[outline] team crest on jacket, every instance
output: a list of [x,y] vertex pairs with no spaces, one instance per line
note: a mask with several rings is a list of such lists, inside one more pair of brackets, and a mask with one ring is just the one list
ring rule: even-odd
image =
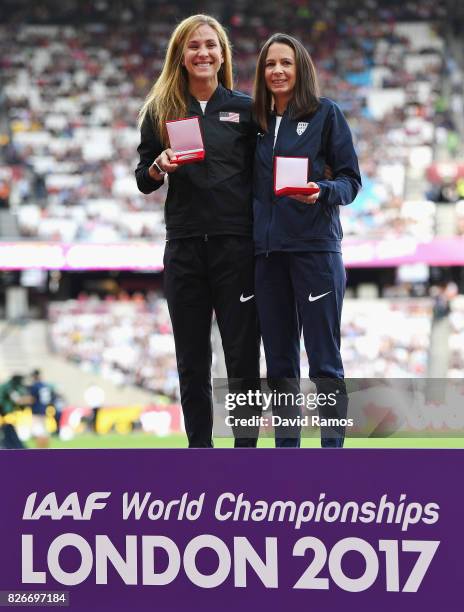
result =
[[299,122],[297,126],[297,133],[299,136],[303,134],[307,127],[308,126],[308,122]]

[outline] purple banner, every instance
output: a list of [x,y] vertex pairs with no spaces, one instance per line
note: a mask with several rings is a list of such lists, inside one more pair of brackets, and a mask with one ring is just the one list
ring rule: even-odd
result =
[[5,451],[0,456],[2,482],[0,566],[0,607],[43,597],[43,607],[60,605],[79,612],[121,611],[250,610],[258,607],[268,612],[286,609],[336,610],[340,608],[383,611],[457,612],[462,609],[462,570],[464,489],[458,485],[464,454],[456,450],[278,450],[261,450]]
[[455,238],[436,238],[424,244],[411,238],[399,238],[395,240],[382,240],[378,241],[372,240],[361,241],[348,239],[343,241],[343,257],[346,267],[394,267],[405,264],[424,263],[431,266],[464,266],[464,238]]
[[150,270],[159,271],[163,269],[163,261],[164,243],[153,244],[147,241],[143,242],[130,241],[123,243],[108,244],[78,243],[71,244],[44,242],[20,241],[22,242],[0,242],[0,270],[20,270],[32,268],[50,270]]

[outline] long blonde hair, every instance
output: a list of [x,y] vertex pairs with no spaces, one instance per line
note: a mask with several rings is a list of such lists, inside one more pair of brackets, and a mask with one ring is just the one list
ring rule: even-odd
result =
[[168,140],[165,125],[166,120],[177,119],[187,116],[188,79],[188,74],[182,63],[185,47],[192,33],[202,25],[208,25],[216,32],[221,48],[224,61],[218,73],[218,80],[225,88],[232,89],[233,85],[231,45],[224,29],[216,19],[208,15],[199,14],[188,17],[179,23],[172,34],[169,42],[162,72],[152,87],[138,115],[139,128],[148,112],[152,120],[155,128],[164,144],[168,146]]

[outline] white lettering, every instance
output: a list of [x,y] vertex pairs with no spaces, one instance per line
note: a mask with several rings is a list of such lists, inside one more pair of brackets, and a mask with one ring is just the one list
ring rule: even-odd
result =
[[[231,566],[231,556],[226,544],[222,540],[215,536],[209,534],[198,536],[189,542],[184,552],[183,562],[186,574],[194,585],[204,588],[215,588],[225,581],[230,572]],[[199,551],[204,548],[210,548],[216,552],[218,559],[218,566],[215,572],[209,575],[202,574],[198,569],[196,565],[196,557]]]
[[234,578],[236,587],[247,587],[247,563],[253,569],[266,588],[278,588],[278,559],[277,538],[265,537],[266,546],[265,561],[260,557],[247,538],[243,537],[236,537],[234,540]]
[[22,582],[27,583],[44,584],[46,581],[46,573],[34,571],[33,566],[33,560],[34,556],[33,551],[33,535],[25,534],[22,537]]
[[123,580],[125,584],[132,585],[137,585],[137,536],[133,535],[126,536],[126,545],[125,558],[122,557],[107,535],[96,535],[95,557],[96,575],[96,584],[108,584],[108,560],[112,565]]
[[[142,536],[142,559],[143,585],[153,585],[162,586],[171,583],[177,576],[179,572],[181,564],[181,559],[179,551],[176,545],[170,538],[163,536]],[[164,572],[155,573],[155,561],[156,557],[154,554],[154,548],[161,548],[168,554],[168,564]]]
[[[64,585],[70,586],[74,586],[83,582],[90,574],[93,564],[93,555],[91,547],[81,535],[70,533],[60,535],[52,542],[48,551],[47,560],[48,566],[50,573],[54,579]],[[59,561],[59,557],[62,550],[70,545],[79,551],[81,559],[80,565],[76,571],[72,572],[67,572],[62,569]]]

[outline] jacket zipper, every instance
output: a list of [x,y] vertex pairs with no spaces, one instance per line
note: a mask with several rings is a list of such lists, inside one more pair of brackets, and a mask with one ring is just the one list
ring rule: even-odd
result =
[[[266,233],[266,259],[269,255],[270,247],[269,241],[270,227],[272,223],[274,211],[275,203],[275,195],[272,188],[271,203],[271,214]],[[282,116],[279,127],[279,131],[275,139],[275,129],[274,134],[275,141],[273,142],[272,155],[272,177],[274,173],[274,163],[275,151],[278,140],[281,133],[282,128],[282,124],[286,112],[285,110]],[[276,121],[275,128],[277,123],[277,114],[276,117]]]
[[270,247],[269,241],[270,227],[272,223],[274,207],[274,205],[272,202],[271,207],[271,214],[270,219],[268,223],[266,235],[266,258],[269,257],[269,253]]

